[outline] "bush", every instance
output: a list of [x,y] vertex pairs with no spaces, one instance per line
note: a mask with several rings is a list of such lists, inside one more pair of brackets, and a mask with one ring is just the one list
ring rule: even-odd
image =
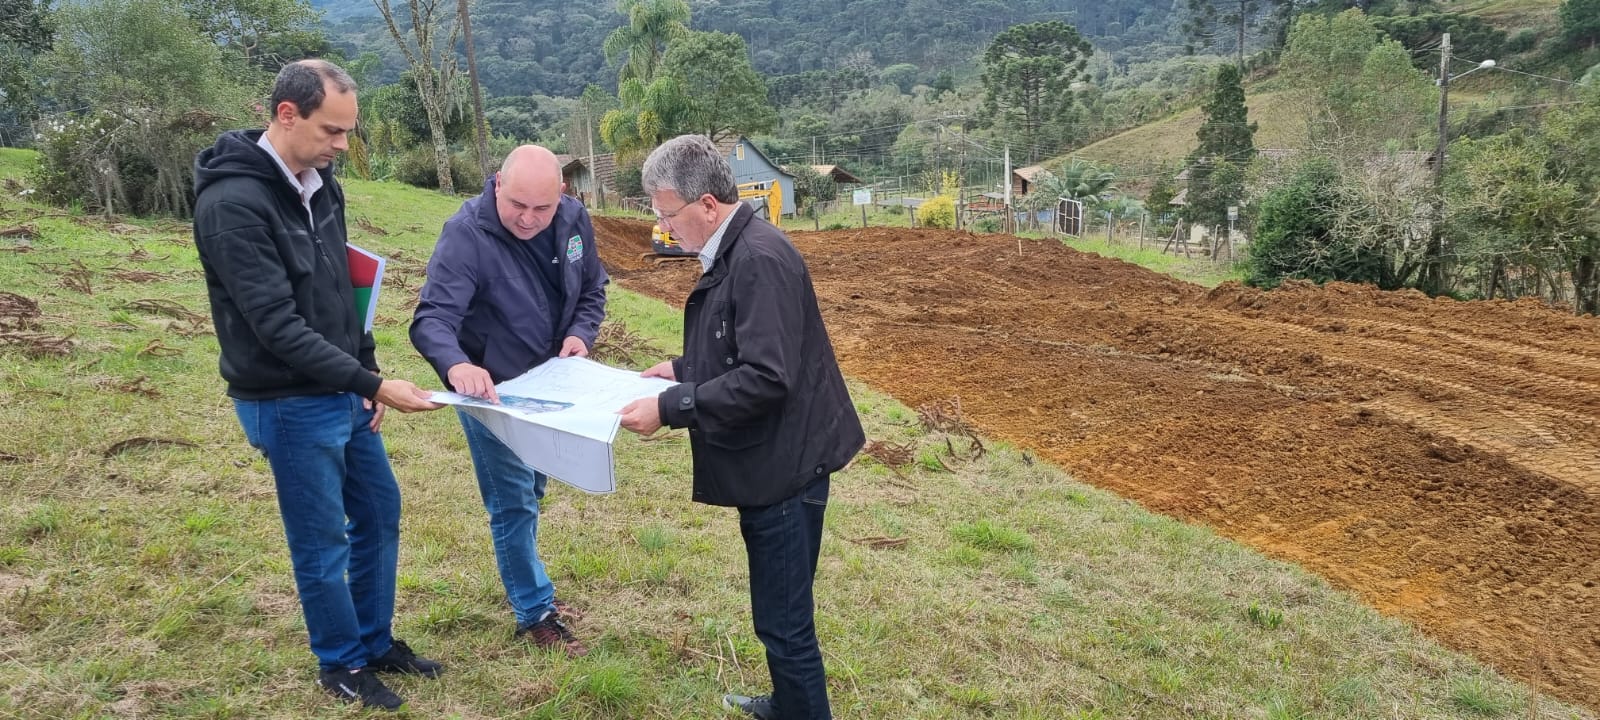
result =
[[44,198],[61,206],[74,204],[105,213],[189,215],[193,191],[192,160],[199,151],[214,143],[219,117],[195,110],[173,119],[160,112],[128,107],[120,112],[99,110],[82,117],[68,117],[44,127],[36,140],[41,159],[32,180]]
[[1511,36],[1505,44],[1504,49],[1509,54],[1518,54],[1530,51],[1537,45],[1538,32],[1531,28],[1523,28]]
[[624,166],[619,165],[615,171],[614,181],[618,194],[623,198],[636,197],[641,197],[645,195],[642,185],[641,167],[632,165]]
[[[438,176],[433,148],[423,143],[406,151],[395,160],[393,169],[394,179],[420,188],[439,189]],[[482,186],[485,178],[481,177],[474,149],[454,153],[450,157],[452,180],[458,192],[476,194]]]
[[1001,218],[995,217],[985,217],[977,220],[972,223],[972,228],[975,232],[988,233],[999,233],[1002,229],[1002,222]]
[[925,201],[918,209],[918,223],[925,227],[950,229],[955,227],[955,206],[954,199],[947,195],[940,195]]

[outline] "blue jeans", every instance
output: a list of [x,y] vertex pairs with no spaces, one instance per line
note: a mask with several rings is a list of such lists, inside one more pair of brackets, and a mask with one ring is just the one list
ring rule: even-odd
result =
[[772,702],[781,720],[829,720],[831,716],[827,694],[825,670],[814,626],[813,580],[817,564],[830,480],[826,476],[811,483],[794,497],[766,507],[739,507],[741,532],[747,549],[754,630],[766,649],[766,657],[773,685]]
[[399,539],[400,493],[380,436],[368,428],[374,412],[363,408],[363,399],[351,392],[264,400],[234,400],[236,411],[250,444],[263,453],[272,470],[294,574],[312,650],[324,670],[365,667],[369,658],[386,653],[392,645],[391,624],[394,607]]
[[545,494],[547,477],[526,465],[502,442],[478,420],[458,409],[483,501],[488,514],[493,546],[500,576],[519,627],[536,622],[553,609],[554,592],[553,585],[537,552],[537,538],[540,503]]

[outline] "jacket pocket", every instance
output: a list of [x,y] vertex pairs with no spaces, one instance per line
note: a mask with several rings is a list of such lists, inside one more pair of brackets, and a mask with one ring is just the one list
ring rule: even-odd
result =
[[766,439],[767,429],[765,424],[761,425],[711,432],[702,432],[702,437],[706,443],[719,449],[736,451],[749,449],[760,444]]

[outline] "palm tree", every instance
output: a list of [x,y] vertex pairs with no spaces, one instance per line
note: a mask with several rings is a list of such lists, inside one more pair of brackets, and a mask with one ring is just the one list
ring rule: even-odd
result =
[[626,54],[626,59],[619,71],[619,84],[635,80],[647,86],[652,80],[664,54],[666,44],[687,33],[690,10],[685,0],[620,0],[617,10],[627,16],[628,23],[614,30],[604,41],[603,50],[609,62],[615,63]]

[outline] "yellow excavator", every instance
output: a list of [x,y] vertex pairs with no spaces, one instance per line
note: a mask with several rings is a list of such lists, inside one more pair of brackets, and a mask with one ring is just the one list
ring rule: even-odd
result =
[[[781,183],[777,180],[743,183],[737,186],[739,199],[748,204],[761,216],[776,225],[783,214],[783,196]],[[651,244],[653,252],[644,257],[655,258],[657,264],[676,259],[685,259],[697,256],[697,252],[685,250],[667,231],[656,225],[652,228]]]

